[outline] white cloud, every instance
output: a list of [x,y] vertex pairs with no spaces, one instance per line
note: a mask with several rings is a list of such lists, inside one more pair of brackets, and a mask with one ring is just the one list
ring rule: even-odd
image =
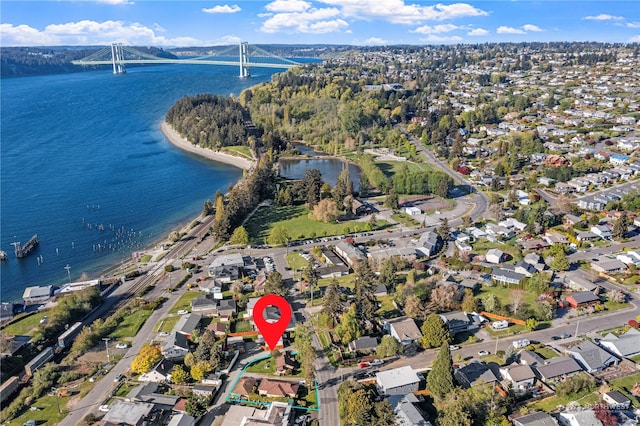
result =
[[436,34],[450,32],[457,29],[460,29],[461,27],[451,24],[442,24],[433,26],[425,25],[421,27],[417,28],[412,32],[423,34]]
[[489,34],[489,31],[486,30],[481,28],[475,28],[467,33],[467,35],[472,36],[483,36]]
[[213,7],[209,8],[202,8],[202,12],[212,14],[228,14],[240,12],[242,10],[238,5],[234,5],[230,6],[225,4],[226,5],[217,5]]
[[112,21],[106,21],[100,22],[88,20],[48,25],[42,30],[25,25],[0,24],[0,45],[7,46],[62,45],[106,45],[116,41],[128,45],[183,46],[205,45],[208,43],[191,37],[182,37],[168,38],[157,34],[157,31],[136,22]]
[[636,42],[640,43],[640,35],[635,35],[628,39],[629,44],[630,43],[634,43]]
[[321,9],[311,8],[301,12],[276,13],[265,21],[260,29],[265,33],[287,32],[310,33],[322,33],[337,32],[348,27],[348,23],[342,19],[337,18],[340,12],[335,8],[323,8]]
[[384,45],[388,44],[388,40],[383,39],[378,37],[371,37],[367,39],[361,44],[366,45]]
[[311,3],[307,2],[303,0],[275,0],[265,6],[265,9],[272,12],[303,12],[311,7]]
[[240,43],[243,39],[240,37],[233,35],[226,35],[216,40],[211,43],[213,45],[227,45]]
[[432,34],[421,40],[422,40],[426,42],[437,43],[458,42],[462,42],[463,38],[459,36],[440,36]]
[[640,28],[640,22],[627,22],[626,25],[629,28]]
[[440,20],[474,16],[487,16],[487,12],[465,3],[457,3],[446,5],[442,4],[438,4],[430,6],[423,6],[416,4],[406,4],[404,0],[317,0],[323,3],[339,7],[342,14],[346,17],[360,19],[381,19],[392,23],[401,24],[415,24],[427,20]]
[[596,20],[600,21],[615,20],[622,20],[625,18],[621,16],[615,16],[608,14],[598,14],[600,15],[592,16],[587,16],[582,19],[587,20]]
[[497,34],[525,34],[525,31],[513,27],[505,26],[499,26],[496,31]]
[[540,32],[544,31],[544,30],[537,26],[532,24],[526,24],[522,26],[522,29],[529,32]]

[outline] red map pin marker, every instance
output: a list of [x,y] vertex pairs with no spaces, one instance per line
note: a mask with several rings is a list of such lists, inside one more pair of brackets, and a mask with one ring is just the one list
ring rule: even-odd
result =
[[[271,351],[274,349],[290,322],[292,314],[291,308],[287,300],[281,296],[271,294],[260,297],[254,306],[253,311],[253,320]],[[269,306],[275,306],[280,311],[280,318],[274,322],[264,319],[264,310]]]

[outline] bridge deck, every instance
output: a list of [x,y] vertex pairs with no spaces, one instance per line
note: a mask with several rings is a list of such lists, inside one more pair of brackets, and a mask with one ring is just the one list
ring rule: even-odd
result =
[[[154,60],[142,59],[140,60],[126,60],[118,62],[126,65],[127,64],[178,64],[220,65],[235,66],[240,66],[240,62],[230,61],[208,60],[184,59],[162,59]],[[297,65],[294,64],[259,63],[249,62],[244,65],[252,67],[277,68],[290,68]],[[77,60],[72,62],[72,64],[85,66],[88,65],[112,65],[112,60],[95,60],[93,61]]]

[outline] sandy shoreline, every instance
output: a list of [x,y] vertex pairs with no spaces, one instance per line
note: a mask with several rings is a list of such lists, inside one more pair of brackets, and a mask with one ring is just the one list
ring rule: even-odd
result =
[[185,151],[190,152],[211,160],[231,165],[243,169],[248,170],[254,166],[255,162],[244,158],[238,157],[225,153],[213,151],[213,150],[194,145],[180,135],[164,120],[161,125],[161,131],[170,143]]

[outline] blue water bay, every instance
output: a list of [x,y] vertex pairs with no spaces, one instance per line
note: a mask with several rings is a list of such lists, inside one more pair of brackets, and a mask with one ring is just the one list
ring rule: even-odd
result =
[[[96,278],[102,270],[128,257],[131,253],[157,241],[173,229],[195,217],[201,211],[204,200],[213,198],[217,189],[224,191],[241,177],[242,171],[228,165],[212,162],[178,150],[166,141],[159,128],[167,109],[182,96],[201,93],[238,94],[246,87],[270,79],[274,70],[254,70],[251,79],[239,79],[237,69],[232,67],[195,65],[163,65],[151,67],[132,68],[125,75],[114,75],[108,70],[59,75],[1,79],[0,84],[1,117],[0,130],[0,247],[9,257],[0,266],[0,298],[4,301],[19,300],[25,287],[35,285],[58,285],[67,281],[66,265],[70,266],[71,280],[78,280],[83,273]],[[12,242],[25,242],[34,234],[38,234],[41,244],[27,257],[19,260],[14,256]]]

